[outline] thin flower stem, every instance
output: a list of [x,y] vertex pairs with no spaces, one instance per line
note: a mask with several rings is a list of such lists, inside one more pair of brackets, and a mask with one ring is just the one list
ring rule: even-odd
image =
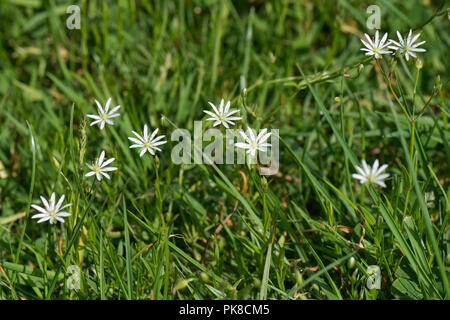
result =
[[[416,119],[414,119],[411,123],[411,132],[410,151],[410,156],[412,160],[413,158],[415,143],[415,127]],[[418,68],[416,73],[416,77],[413,92],[413,103],[412,118],[415,118],[415,99],[416,95],[417,87],[418,82],[420,73],[420,69]]]
[[[91,186],[91,195],[88,203],[87,204],[82,216],[79,222],[75,226],[72,232],[72,235],[68,244],[65,252],[62,258],[65,262],[69,254],[73,245],[76,241],[81,230],[84,221],[90,209],[95,196],[96,187],[95,180],[93,180],[93,189]],[[52,281],[48,292],[46,295],[46,300],[50,297],[55,287],[58,276],[61,271],[63,264],[61,263],[58,267],[56,271]]]
[[389,79],[385,73],[378,60],[376,60],[376,63],[382,74],[392,94],[403,111],[405,115],[410,123],[413,121],[408,114],[408,113],[406,110],[406,109],[399,99],[392,86],[392,82]]
[[160,184],[159,169],[159,165],[156,163],[159,162],[159,159],[155,158],[156,159],[153,159],[152,163],[155,170],[156,178],[155,184],[157,205],[158,213],[161,217],[163,224],[165,224],[165,219],[162,210],[163,205],[163,201],[161,193]]

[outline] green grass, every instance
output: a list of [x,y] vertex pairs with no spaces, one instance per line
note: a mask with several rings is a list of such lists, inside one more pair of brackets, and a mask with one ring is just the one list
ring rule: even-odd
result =
[[[119,1],[33,1],[1,0],[0,13],[0,299],[432,299],[449,299],[450,211],[450,145],[448,80],[450,36],[447,8],[438,1],[233,1],[229,0]],[[171,159],[171,149],[177,142],[168,141],[156,158],[129,148],[128,138],[133,130],[140,132],[145,123],[169,137],[175,128],[186,128],[193,134],[193,123],[202,119],[204,131],[210,124],[202,111],[222,98],[230,100],[244,118],[236,127],[280,129],[280,173],[263,177],[253,165],[175,165]],[[378,62],[363,55],[360,39],[366,29],[366,8],[374,3],[381,8],[381,30],[394,39],[396,30],[418,29],[427,51],[419,54],[424,66],[419,70],[413,61],[385,57]],[[30,204],[39,202],[39,196],[49,197],[52,192],[65,195],[72,214],[64,224],[36,224]],[[371,164],[376,158],[389,165],[387,188],[361,185],[351,175],[364,158]],[[94,98],[104,104],[109,97],[122,107],[114,125],[101,130],[85,116],[96,112]],[[89,165],[103,148],[115,160],[111,180],[96,181],[85,177]],[[81,30],[66,29],[66,8],[74,3],[81,7]],[[381,271],[381,289],[367,289],[367,266],[378,265]],[[72,291],[66,284],[72,264],[81,270],[81,289]],[[436,198],[429,207],[424,196],[432,191]]]

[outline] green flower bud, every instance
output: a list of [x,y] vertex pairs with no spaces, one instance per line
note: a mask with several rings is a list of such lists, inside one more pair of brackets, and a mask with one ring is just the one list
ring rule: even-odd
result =
[[295,278],[298,285],[301,285],[303,282],[303,277],[300,271],[299,273],[299,270],[295,270]]
[[261,181],[261,185],[262,191],[263,193],[267,193],[268,187],[268,183],[266,178],[264,177],[262,177]]
[[201,278],[203,282],[208,283],[210,283],[210,279],[207,273],[203,272],[200,274],[200,278]]
[[188,285],[193,279],[192,278],[190,279],[183,279],[178,281],[175,286],[173,290],[175,292],[179,291],[187,287]]
[[243,98],[247,97],[247,88],[244,88],[242,91],[241,95]]
[[358,72],[361,73],[363,71],[364,67],[363,63],[362,65],[361,63],[358,68]]
[[415,63],[417,69],[419,69],[419,70],[423,68],[423,62],[419,57],[416,61],[416,65]]
[[347,263],[347,267],[350,269],[354,268],[356,261],[354,257],[352,256],[351,256],[348,261]]

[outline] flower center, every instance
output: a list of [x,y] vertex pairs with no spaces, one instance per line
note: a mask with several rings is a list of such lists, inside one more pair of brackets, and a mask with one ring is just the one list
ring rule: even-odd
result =
[[369,175],[368,178],[368,182],[369,184],[373,184],[374,182],[374,177],[371,175]]
[[102,120],[107,120],[108,118],[109,117],[105,114],[104,113],[101,117]]
[[145,148],[150,148],[151,146],[149,142],[146,142],[144,145]]
[[54,218],[56,214],[54,210],[53,210],[49,212],[49,215]]

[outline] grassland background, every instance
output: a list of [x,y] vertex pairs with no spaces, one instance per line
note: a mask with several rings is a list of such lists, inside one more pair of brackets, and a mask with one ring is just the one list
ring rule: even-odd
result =
[[[409,159],[410,126],[386,86],[378,68],[362,54],[360,38],[366,31],[367,6],[375,4],[381,8],[381,30],[394,38],[396,29],[404,33],[425,23],[440,7],[440,12],[449,6],[439,1],[193,1],[112,1],[0,0],[0,299],[205,299],[226,298],[249,299],[342,299],[446,298],[442,266],[448,271],[449,235],[449,171],[448,82],[450,33],[447,14],[437,17],[420,29],[427,51],[420,55],[424,63],[415,94],[414,83],[417,71],[413,63],[398,62],[396,70],[404,101],[415,101],[418,111],[432,94],[438,74],[443,85],[417,123],[414,158]],[[174,125],[192,130],[194,120],[203,119],[208,100],[218,104],[220,98],[230,99],[245,117],[240,126],[278,128],[283,141],[280,148],[280,174],[262,179],[256,170],[243,165],[175,166],[170,159],[171,141],[159,155],[158,176],[151,157],[140,158],[128,145],[127,136],[147,123],[169,137]],[[29,205],[41,195],[48,197],[52,191],[65,195],[72,204],[72,215],[64,225],[49,226],[30,219]],[[358,159],[388,163],[390,176],[387,189],[366,189],[350,178],[354,170],[350,149]],[[118,168],[110,180],[97,184],[91,196],[91,181],[83,178],[87,165],[103,149],[116,158]],[[121,118],[103,131],[85,124],[85,114],[95,112],[94,98],[104,103],[108,97],[121,106]],[[382,272],[381,290],[366,289],[366,267],[377,264]],[[81,7],[81,30],[68,30],[66,8],[73,3]],[[81,290],[69,290],[65,284],[69,265],[81,267]],[[419,199],[432,190],[436,198],[434,206],[424,211]],[[217,228],[231,212],[231,219],[216,236]],[[73,231],[85,212],[85,218],[74,239]],[[239,94],[247,87],[246,109]],[[353,268],[346,263],[352,254],[357,262]],[[312,87],[301,76],[301,72],[309,76]],[[439,248],[433,247],[430,229]]]

